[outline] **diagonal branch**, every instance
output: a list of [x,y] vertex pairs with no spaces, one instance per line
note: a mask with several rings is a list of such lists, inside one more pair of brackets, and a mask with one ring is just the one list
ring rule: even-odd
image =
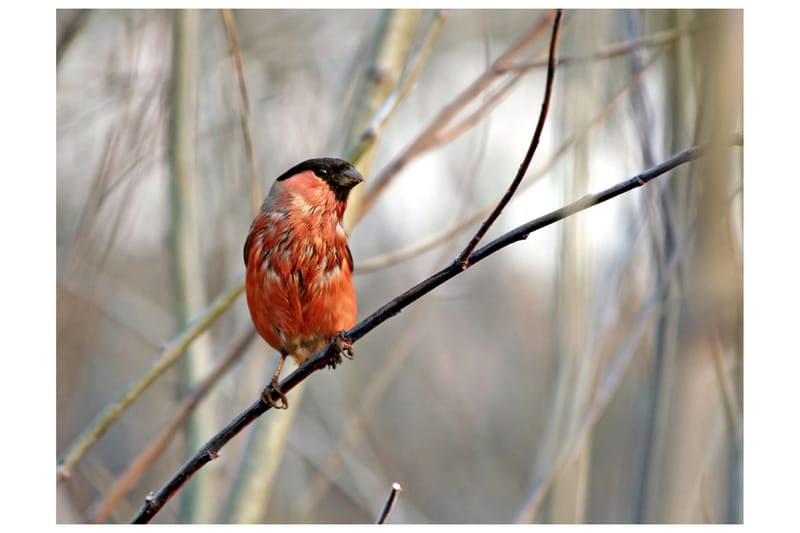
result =
[[553,15],[549,14],[542,17],[533,28],[499,57],[476,79],[454,99],[442,108],[433,120],[413,142],[387,165],[379,174],[372,178],[371,186],[364,194],[362,207],[359,216],[363,216],[371,207],[396,175],[411,161],[419,155],[439,144],[437,137],[440,131],[444,128],[471,102],[496,80],[501,72],[505,72],[514,59],[525,51],[535,41],[546,28]]
[[[456,235],[462,232],[488,214],[493,209],[493,205],[487,205],[465,218],[460,220],[450,227],[422,241],[388,253],[359,261],[356,267],[355,274],[361,274],[371,272],[417,256],[449,240]],[[636,75],[625,83],[608,101],[605,107],[589,121],[584,125],[583,129],[562,143],[553,153],[546,163],[540,164],[519,190],[523,190],[529,187],[553,168],[563,155],[579,141],[585,138],[597,126],[607,119],[620,102],[623,96],[640,83],[645,72],[653,66],[661,56],[658,52],[640,69]],[[562,62],[558,59],[557,65]]]
[[204,312],[187,325],[178,335],[163,345],[148,368],[128,386],[118,399],[105,407],[73,442],[59,461],[57,469],[57,483],[69,477],[76,463],[126,409],[168,368],[177,361],[189,345],[211,325],[238,297],[244,290],[243,272],[207,307]]
[[539,143],[549,109],[555,72],[555,59],[558,37],[558,32],[563,11],[558,9],[554,21],[548,59],[548,64],[545,93],[536,127],[530,145],[516,176],[500,201],[484,222],[468,244],[460,254],[458,260],[465,269],[468,265],[468,259],[471,254],[513,196],[525,175]]
[[152,440],[117,478],[110,490],[103,495],[103,499],[95,504],[90,514],[90,523],[103,523],[119,503],[128,493],[146,470],[159,456],[177,432],[184,427],[188,417],[229,368],[237,361],[251,342],[255,337],[255,329],[251,326],[234,341],[231,347],[225,355],[219,358],[211,372],[197,386],[194,391],[181,402],[173,419],[164,426]]
[[[681,165],[702,157],[706,150],[705,146],[697,146],[682,151],[666,161],[598,193],[588,195],[568,205],[521,225],[497,238],[469,255],[466,268],[457,260],[386,304],[366,318],[344,335],[349,341],[356,342],[385,321],[399,313],[415,301],[482,260],[511,244],[525,239],[533,232],[555,223],[586,209],[609,200],[641,186]],[[217,457],[221,448],[236,435],[271,407],[259,399],[204,445],[198,453],[187,461],[159,491],[148,495],[144,505],[132,519],[133,523],[148,523],[179,489],[203,466]],[[313,373],[335,362],[339,356],[332,342],[285,378],[278,387],[285,393],[289,392]],[[277,402],[277,391],[273,399]]]

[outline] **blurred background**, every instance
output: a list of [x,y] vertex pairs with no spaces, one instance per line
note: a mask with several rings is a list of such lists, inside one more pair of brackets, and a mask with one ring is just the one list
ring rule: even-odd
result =
[[[695,145],[710,143],[705,156],[638,189],[540,231],[492,256],[423,298],[355,344],[355,360],[315,374],[289,395],[289,411],[270,411],[230,442],[155,518],[155,522],[373,523],[394,481],[404,488],[389,523],[737,523],[742,522],[742,147],[730,141],[742,128],[742,11],[565,11],[559,34],[559,60],[546,127],[527,177],[485,241],[593,191],[604,189]],[[553,13],[545,11],[190,11],[58,10],[57,26],[57,457],[71,459],[68,475],[58,476],[58,522],[124,522],[209,438],[258,398],[277,356],[253,331],[241,289],[242,248],[253,213],[276,176],[303,159],[321,156],[349,157],[366,177],[348,211],[360,319],[453,260],[512,181],[531,139],[542,103]],[[211,325],[153,379],[92,445],[76,453],[76,440],[198,322],[201,316]]]

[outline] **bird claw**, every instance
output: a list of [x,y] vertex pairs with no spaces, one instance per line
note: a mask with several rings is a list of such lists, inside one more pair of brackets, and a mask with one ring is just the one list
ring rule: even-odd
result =
[[353,347],[353,342],[345,336],[345,332],[341,331],[332,339],[334,352],[334,358],[328,362],[328,366],[333,369],[342,362],[342,357],[352,360],[354,356]]
[[[273,380],[263,389],[261,396],[262,401],[273,408],[282,410],[288,408],[288,401],[285,395],[279,387],[277,380]],[[280,402],[274,400],[272,397],[273,392],[277,392],[279,396]]]

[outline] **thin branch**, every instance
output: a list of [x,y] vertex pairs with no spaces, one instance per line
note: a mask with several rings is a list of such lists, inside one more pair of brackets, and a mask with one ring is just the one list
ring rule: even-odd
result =
[[[703,156],[706,150],[705,146],[697,146],[682,151],[666,161],[598,193],[588,195],[568,205],[519,226],[478,249],[469,256],[466,269],[457,260],[392,300],[363,320],[345,334],[347,339],[355,343],[385,321],[399,313],[415,301],[487,257],[513,243],[527,239],[531,233],[639,187],[681,165],[695,160]],[[203,466],[218,456],[220,450],[227,442],[271,407],[259,398],[214,437],[193,457],[189,459],[159,491],[148,495],[144,505],[132,519],[134,523],[147,523],[181,487],[193,475]],[[336,351],[335,343],[331,343],[295,370],[280,383],[279,387],[284,393],[288,393],[313,373],[338,362],[341,357]],[[278,401],[278,393],[274,391],[273,400]]]
[[[673,29],[655,33],[645,37],[613,44],[584,56],[575,56],[559,58],[556,65],[562,67],[572,64],[604,59],[609,59],[627,54],[640,48],[670,44],[683,36],[692,34],[701,28],[695,23]],[[500,72],[521,71],[526,71],[531,69],[544,67],[548,64],[546,60],[532,60],[515,63],[507,66]]]
[[253,129],[250,114],[249,101],[243,69],[240,49],[232,9],[221,9],[222,15],[229,43],[230,50],[237,76],[240,92],[241,109],[240,110],[242,131],[246,156],[249,164],[251,192],[251,202],[253,213],[258,214],[263,197],[260,179],[260,173],[253,146]]
[[505,194],[492,212],[483,223],[470,242],[460,254],[458,260],[465,269],[468,265],[469,257],[491,226],[496,220],[513,196],[525,175],[539,143],[549,109],[555,72],[555,59],[558,37],[558,32],[563,12],[562,10],[557,10],[553,25],[552,35],[550,45],[545,93],[536,127],[530,145],[517,174]]
[[[386,253],[369,259],[359,261],[355,268],[355,273],[360,274],[372,272],[415,257],[449,240],[454,236],[466,230],[471,225],[489,214],[494,207],[493,203],[484,207],[446,229],[420,242],[414,243],[404,248]],[[660,59],[660,54],[655,54],[645,66],[623,86],[619,90],[607,103],[604,109],[589,121],[582,130],[563,142],[555,151],[548,162],[534,170],[532,175],[521,186],[520,191],[528,188],[553,168],[563,155],[577,142],[582,139],[609,116],[616,105],[621,102],[621,97],[628,93],[642,78],[643,74]]]
[[665,269],[667,274],[657,286],[653,287],[652,292],[642,306],[640,314],[619,352],[619,354],[608,367],[603,378],[594,390],[590,404],[580,423],[556,456],[554,463],[529,494],[515,518],[514,523],[529,523],[533,521],[545,497],[562,470],[572,462],[578,454],[585,440],[593,429],[608,406],[633,361],[646,328],[650,321],[664,313],[664,297],[669,286],[668,282],[672,273],[677,269],[686,250],[686,245],[675,249]]
[[446,130],[441,130],[437,132],[433,139],[429,148],[433,148],[440,145],[447,144],[474,126],[494,109],[505,97],[508,93],[524,75],[524,72],[519,72],[506,81],[501,87],[497,89],[475,110],[457,124]]
[[363,202],[359,216],[363,216],[368,211],[391,181],[412,159],[436,145],[436,135],[441,130],[465,107],[480,94],[500,75],[498,71],[511,64],[513,60],[530,46],[548,26],[554,14],[549,14],[542,17],[538,23],[526,34],[501,55],[498,59],[452,101],[443,108],[432,121],[402,153],[390,162],[372,181],[371,188],[364,193]]
[[406,69],[400,81],[370,122],[360,135],[357,144],[348,151],[347,159],[354,162],[358,161],[364,154],[377,140],[384,126],[407,96],[414,85],[421,68],[429,57],[434,45],[438,38],[448,14],[446,11],[437,10],[434,20],[425,38],[410,67]]
[[177,432],[183,427],[189,415],[230,367],[235,362],[239,359],[255,336],[255,329],[251,326],[233,342],[231,347],[225,355],[219,358],[214,367],[191,395],[184,399],[178,407],[176,414],[173,418],[139,454],[116,480],[104,499],[97,503],[94,507],[90,521],[94,523],[104,522],[119,503],[128,493],[144,472],[158,457]]
[[395,482],[392,485],[390,492],[376,521],[376,524],[384,524],[395,505],[400,493],[403,490],[400,484]]
[[741,438],[743,425],[741,408],[739,407],[734,385],[729,372],[726,368],[725,359],[725,352],[719,331],[715,329],[711,341],[713,345],[711,349],[713,364],[723,401],[729,430],[736,439]]
[[74,41],[75,38],[87,21],[91,11],[88,9],[79,9],[76,13],[63,16],[70,16],[69,20],[64,27],[62,34],[57,38],[56,55],[56,67],[60,64],[66,51]]
[[158,377],[175,363],[190,344],[208,328],[238,297],[244,290],[243,273],[202,312],[175,337],[163,345],[148,369],[128,387],[116,401],[106,406],[73,442],[60,460],[57,470],[57,483],[69,477],[75,465],[114,422]]
[[[199,15],[196,10],[176,10],[172,17],[173,29],[171,87],[169,98],[169,117],[167,162],[170,174],[170,230],[171,268],[174,303],[179,327],[185,327],[193,315],[207,306],[200,243],[198,193],[198,173],[196,163],[195,139],[197,116],[196,111],[198,71]],[[198,338],[187,350],[187,357],[182,358],[181,373],[182,389],[191,391],[212,366],[212,352],[209,336],[205,335]],[[213,498],[208,478],[198,478],[188,489],[182,501],[182,515],[185,522],[207,521],[208,504]],[[218,424],[213,410],[205,406],[193,411],[187,421],[185,447],[189,453],[197,448]]]

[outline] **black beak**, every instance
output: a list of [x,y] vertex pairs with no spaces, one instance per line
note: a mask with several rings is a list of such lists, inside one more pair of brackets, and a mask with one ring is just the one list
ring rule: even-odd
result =
[[335,185],[340,188],[348,190],[357,185],[363,181],[363,177],[354,166],[350,166],[342,172],[337,173],[334,179]]

